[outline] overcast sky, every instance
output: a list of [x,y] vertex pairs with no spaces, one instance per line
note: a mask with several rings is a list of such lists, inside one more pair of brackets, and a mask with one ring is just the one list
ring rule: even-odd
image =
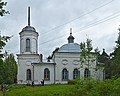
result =
[[92,43],[94,48],[98,47],[101,51],[104,47],[108,53],[112,52],[115,45],[115,41],[117,40],[118,34],[118,28],[120,24],[120,0],[5,0],[8,2],[6,7],[4,8],[10,12],[11,13],[3,17],[0,17],[0,31],[2,35],[9,35],[9,36],[13,35],[13,36],[4,49],[5,50],[9,51],[9,53],[11,53],[18,54],[20,50],[19,39],[19,33],[26,25],[27,27],[27,7],[31,5],[31,26],[32,26],[36,29],[39,34],[39,54],[43,54],[45,59],[48,55],[51,55],[53,50],[57,47],[61,47],[62,45],[67,43],[67,39],[69,35],[70,31],[69,31],[71,27],[73,31],[73,35],[75,38],[75,42],[79,44],[84,41],[88,38],[92,39]]

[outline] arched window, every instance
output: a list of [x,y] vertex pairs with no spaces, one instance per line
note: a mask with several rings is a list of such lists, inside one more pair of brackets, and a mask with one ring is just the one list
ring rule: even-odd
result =
[[89,69],[86,68],[84,71],[84,77],[89,77],[90,75],[90,73]]
[[48,68],[45,68],[44,71],[44,80],[50,80],[50,72]]
[[79,77],[80,75],[80,71],[77,70],[79,69],[74,69],[73,74],[73,79],[75,79]]
[[26,39],[26,52],[30,52],[30,39]]
[[68,74],[69,76],[67,69],[63,69],[62,72],[62,80],[68,80]]
[[27,69],[27,80],[31,80],[31,70],[29,69]]

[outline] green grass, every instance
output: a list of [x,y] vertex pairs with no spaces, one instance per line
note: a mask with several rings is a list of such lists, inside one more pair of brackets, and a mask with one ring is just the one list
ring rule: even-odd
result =
[[[114,79],[115,78],[102,81],[91,79],[87,79],[87,78],[83,80],[78,81],[80,82],[77,82],[73,80],[74,81],[69,81],[69,84],[59,84],[53,85],[37,86],[30,86],[18,85],[14,85],[8,86],[4,96],[120,96],[120,78]],[[0,92],[0,96],[3,96],[1,90]]]
[[64,85],[60,84],[62,85],[53,85],[39,86],[33,86],[35,87],[31,86],[27,86],[19,85],[10,86],[10,87],[6,92],[6,96],[65,96],[65,92],[66,93],[76,85]]

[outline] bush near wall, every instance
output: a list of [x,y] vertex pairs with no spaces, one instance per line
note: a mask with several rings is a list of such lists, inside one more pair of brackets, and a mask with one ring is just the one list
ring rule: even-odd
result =
[[110,79],[102,81],[90,79],[86,79],[83,81],[81,82],[83,83],[77,84],[75,86],[75,88],[74,88],[70,91],[74,94],[70,96],[120,96],[120,78],[117,79]]

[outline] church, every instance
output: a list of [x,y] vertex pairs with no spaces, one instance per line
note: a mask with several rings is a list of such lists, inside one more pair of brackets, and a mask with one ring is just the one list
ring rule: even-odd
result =
[[28,25],[22,29],[20,33],[19,32],[20,38],[20,52],[21,53],[17,54],[18,64],[18,77],[17,75],[18,84],[25,84],[30,83],[31,85],[34,81],[34,84],[41,84],[41,80],[44,80],[44,83],[47,84],[68,83],[68,80],[72,80],[78,78],[82,78],[86,77],[91,76],[97,79],[103,80],[104,78],[104,76],[103,69],[100,69],[96,70],[97,65],[96,61],[96,57],[94,54],[90,60],[90,66],[88,67],[86,63],[80,63],[80,56],[81,52],[80,45],[74,42],[74,38],[75,39],[72,34],[72,30],[70,27],[70,34],[67,39],[68,41],[68,43],[63,45],[59,48],[58,48],[54,51],[53,52],[51,59],[45,62],[43,60],[43,55],[38,53],[38,38],[39,34],[40,33],[36,32],[36,29],[30,25],[30,7],[28,7]]

